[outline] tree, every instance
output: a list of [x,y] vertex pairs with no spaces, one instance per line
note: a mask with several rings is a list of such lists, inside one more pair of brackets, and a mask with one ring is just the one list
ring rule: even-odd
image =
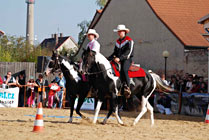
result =
[[4,36],[0,36],[0,61],[7,62],[37,62],[37,56],[46,55],[50,55],[49,51],[45,49],[43,49],[39,46],[34,46],[27,43],[24,37],[6,36],[5,34]]
[[108,1],[109,0],[96,0],[96,5],[97,3],[98,7],[99,5],[102,10],[106,4]]
[[92,21],[87,21],[85,20],[80,23],[76,25],[79,27],[80,27],[81,31],[79,32],[78,39],[78,45],[80,46],[84,39],[85,35],[84,34],[86,33],[91,22]]

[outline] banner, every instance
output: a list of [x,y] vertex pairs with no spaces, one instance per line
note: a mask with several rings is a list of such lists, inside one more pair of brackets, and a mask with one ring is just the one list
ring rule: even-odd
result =
[[[95,101],[94,98],[85,98],[85,99],[81,107],[81,110],[94,110],[94,105]],[[74,106],[75,110],[76,109],[78,102],[78,98],[76,98]]]
[[16,88],[12,88],[6,89],[0,88],[0,107],[18,107],[19,90],[19,89],[18,87],[14,87]]

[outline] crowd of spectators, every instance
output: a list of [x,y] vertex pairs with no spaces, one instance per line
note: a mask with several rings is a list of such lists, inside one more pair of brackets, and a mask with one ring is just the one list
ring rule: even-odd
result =
[[[0,76],[0,84],[2,88],[8,88],[19,87],[19,92],[18,107],[24,107],[24,105],[30,107],[36,107],[40,101],[41,102],[42,102],[44,107],[45,106],[51,108],[62,108],[62,103],[64,95],[66,82],[64,77],[62,73],[59,73],[57,77],[56,76],[54,80],[52,80],[50,86],[48,82],[48,81],[44,79],[42,74],[39,74],[37,79],[36,79],[32,76],[30,76],[28,81],[26,83],[26,77],[24,72],[20,72],[16,77],[12,76],[13,75],[11,71],[8,71],[6,76],[3,77],[3,80]],[[56,89],[54,85],[58,85]],[[24,103],[25,100],[25,105]]]
[[[186,74],[183,76],[175,75],[171,75],[171,77],[166,80],[164,74],[161,75],[161,77],[165,84],[173,89],[178,92],[185,92],[190,94],[191,93],[208,93],[207,90],[207,82],[209,81],[204,80],[204,78],[203,76],[199,76],[195,74],[184,73]],[[170,111],[171,105],[171,101],[172,101],[169,95],[165,94],[164,94],[160,92],[158,98],[156,102],[156,106],[158,110],[160,113],[164,113],[168,115],[168,114],[172,114],[171,109]]]
[[[203,76],[199,76],[195,74],[184,73],[186,74],[183,77],[178,75],[171,75],[170,79],[166,81],[165,79],[164,82],[173,89],[177,91],[185,92],[190,93],[207,93],[207,82],[209,81],[204,80],[204,77]],[[164,76],[165,75],[162,75],[162,79]]]

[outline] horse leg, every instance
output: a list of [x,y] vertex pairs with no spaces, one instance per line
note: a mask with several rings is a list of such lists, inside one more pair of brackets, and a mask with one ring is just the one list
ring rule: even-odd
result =
[[111,98],[110,100],[110,106],[109,111],[106,117],[104,118],[103,123],[104,124],[108,123],[107,122],[108,117],[109,118],[113,111],[113,107],[112,103],[113,105]]
[[124,124],[119,113],[119,108],[117,104],[116,109],[115,113],[116,117],[116,118],[119,124],[124,125]]
[[147,109],[149,110],[151,117],[150,115],[151,119],[151,126],[155,125],[154,124],[154,117],[153,108],[149,102],[148,100],[147,105]]
[[146,104],[147,106],[148,98],[146,98],[143,96],[142,95],[141,109],[141,111],[135,120],[133,124],[134,125],[136,125],[142,116],[146,113],[147,109]]
[[70,106],[71,110],[70,111],[70,115],[68,123],[72,123],[73,117],[74,105],[76,97],[77,96],[71,96],[70,99]]
[[119,108],[118,110],[119,106],[118,108],[117,97],[115,96],[111,99],[110,100],[110,107],[109,111],[107,115],[103,121],[103,124],[106,124],[107,120],[114,111],[114,114],[119,124],[123,125],[124,124],[122,120],[121,119],[121,118],[119,114]]
[[76,113],[83,119],[89,120],[88,119],[88,118],[80,113],[80,109],[84,101],[86,96],[87,96],[88,92],[84,93],[86,94],[81,94],[78,100],[77,108],[76,109]]
[[102,103],[102,101],[100,100],[98,100],[97,104],[94,118],[93,123],[96,124],[98,116]]

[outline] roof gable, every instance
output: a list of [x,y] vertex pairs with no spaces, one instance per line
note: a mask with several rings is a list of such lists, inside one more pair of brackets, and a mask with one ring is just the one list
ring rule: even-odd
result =
[[[55,47],[55,49],[57,49],[62,46],[63,43],[69,39],[72,40],[72,41],[75,45],[76,46],[78,47],[76,43],[72,37],[71,36],[67,36],[65,37],[58,37],[58,43]],[[55,43],[55,38],[49,38],[45,39],[44,41],[42,41],[41,45],[42,47],[46,47],[51,46],[49,47],[54,47]]]

